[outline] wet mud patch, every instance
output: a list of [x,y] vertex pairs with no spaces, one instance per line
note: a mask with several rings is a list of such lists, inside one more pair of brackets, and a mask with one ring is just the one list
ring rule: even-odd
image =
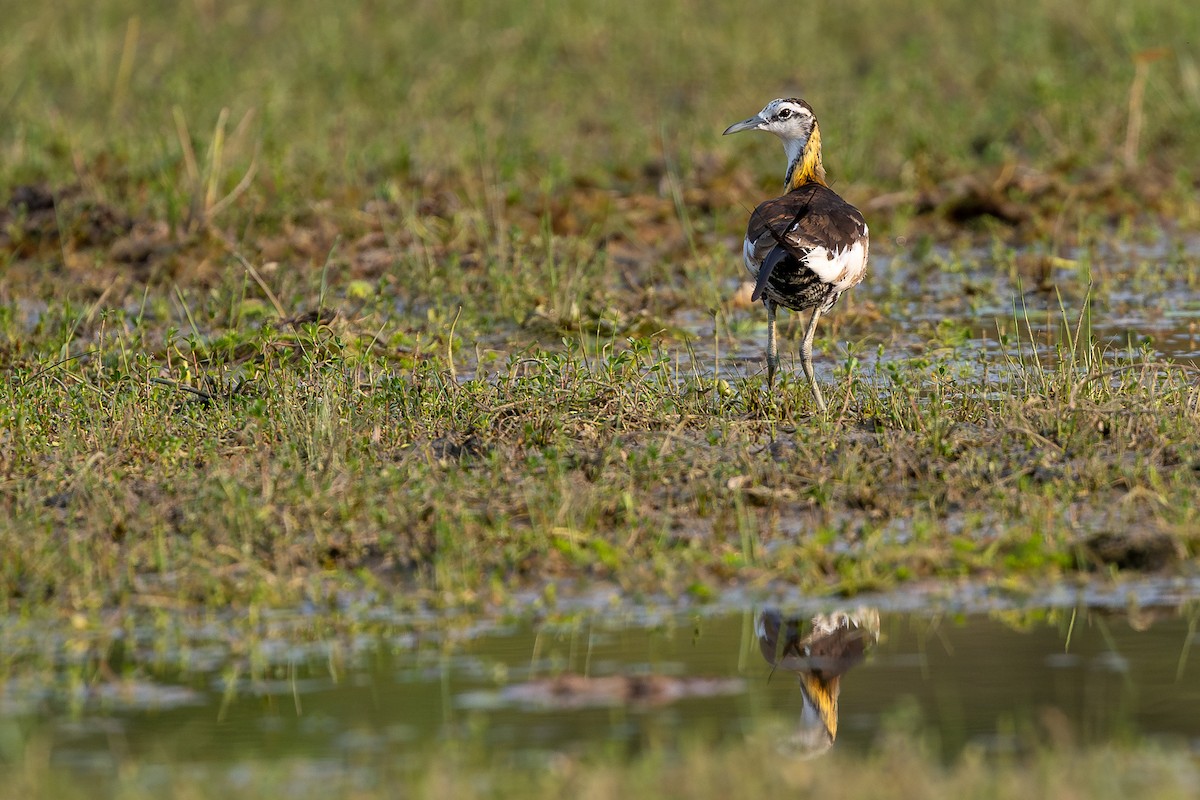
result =
[[1097,567],[1111,566],[1121,570],[1158,571],[1179,563],[1187,556],[1177,536],[1151,525],[1127,528],[1117,531],[1102,531],[1087,535],[1084,541],[1084,547],[1090,562]]
[[14,188],[5,204],[0,207],[0,250],[18,258],[57,256],[65,249],[104,247],[128,233],[134,222],[123,212],[114,207],[86,197],[82,187],[74,186],[53,190],[44,185],[23,185]]
[[221,246],[204,233],[175,230],[165,221],[147,215],[135,216],[120,206],[94,197],[79,184],[52,188],[44,185],[16,186],[0,210],[0,253],[8,259],[10,273],[26,280],[25,292],[36,286],[38,296],[70,300],[76,297],[54,281],[70,276],[70,289],[81,288],[89,299],[104,298],[116,307],[123,303],[130,284],[147,284],[169,278],[202,285],[213,282],[218,272],[214,256]]

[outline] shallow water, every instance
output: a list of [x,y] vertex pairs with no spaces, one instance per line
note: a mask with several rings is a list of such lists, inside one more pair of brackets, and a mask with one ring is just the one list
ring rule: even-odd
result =
[[554,753],[632,752],[695,738],[719,742],[768,731],[783,748],[818,754],[829,748],[868,752],[884,728],[902,722],[950,759],[967,747],[1000,753],[1020,746],[1032,731],[1089,744],[1118,739],[1171,739],[1200,753],[1200,604],[1133,612],[1075,607],[955,614],[846,608],[854,622],[852,642],[832,644],[813,633],[814,612],[781,613],[776,622],[794,621],[801,647],[761,646],[764,607],[650,614],[608,609],[580,613],[558,622],[391,624],[370,635],[323,640],[308,629],[283,627],[251,646],[194,631],[186,654],[171,652],[148,631],[118,638],[96,658],[26,658],[10,652],[0,693],[0,739],[34,741],[49,749],[52,764],[111,776],[127,758],[224,770],[249,762],[298,761],[315,767],[382,758],[393,764],[419,763],[424,753],[448,742],[515,759],[538,761]]
[[[1089,339],[1102,358],[1112,363],[1135,356],[1200,366],[1200,309],[1195,282],[1200,240],[1194,237],[1173,241],[1164,236],[1159,241],[1108,246],[1093,253],[1068,252],[1043,272],[1015,269],[981,247],[958,253],[940,247],[919,255],[902,247],[890,255],[874,255],[867,279],[842,299],[818,328],[818,337],[834,341],[814,355],[814,366],[821,381],[834,381],[834,371],[853,352],[868,375],[877,371],[877,362],[916,357],[940,359],[977,377],[1003,368],[1006,359],[1034,356],[1045,366],[1058,362],[1063,348],[1077,336]],[[759,306],[736,312],[736,325],[694,312],[684,312],[672,322],[692,335],[689,356],[680,361],[682,369],[710,376],[716,363],[725,378],[761,374],[766,332],[766,314]],[[780,317],[784,369],[798,371],[798,344],[806,315],[783,311]],[[851,305],[868,303],[882,315],[874,322],[861,319],[850,330],[834,319]],[[1033,248],[1003,257],[1020,261],[1040,258]],[[742,275],[730,281],[728,293],[734,295]],[[1086,301],[1088,312],[1080,326]]]

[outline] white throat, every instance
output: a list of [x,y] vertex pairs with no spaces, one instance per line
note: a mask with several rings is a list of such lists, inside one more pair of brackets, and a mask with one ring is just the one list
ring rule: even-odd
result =
[[782,139],[789,166],[800,159],[807,141],[806,139]]

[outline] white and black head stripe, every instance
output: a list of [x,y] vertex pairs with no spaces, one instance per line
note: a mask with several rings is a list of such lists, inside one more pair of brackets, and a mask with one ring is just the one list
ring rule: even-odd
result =
[[786,121],[794,118],[813,117],[813,112],[808,103],[798,98],[779,98],[772,101],[765,106],[760,115],[766,121]]

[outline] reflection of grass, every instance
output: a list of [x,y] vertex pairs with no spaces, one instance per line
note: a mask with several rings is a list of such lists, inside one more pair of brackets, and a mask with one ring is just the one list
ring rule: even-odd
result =
[[411,748],[378,756],[374,749],[314,764],[291,761],[269,764],[242,763],[227,770],[124,761],[111,778],[78,780],[36,747],[26,748],[0,788],[0,798],[95,797],[99,786],[121,797],[344,797],[395,797],[400,786],[405,797],[635,798],[682,797],[694,798],[767,797],[782,794],[838,799],[880,797],[907,799],[1074,797],[1120,800],[1132,796],[1148,798],[1192,798],[1199,778],[1194,758],[1176,747],[1123,745],[1075,749],[1052,713],[1046,712],[1046,734],[1029,739],[1019,751],[994,760],[975,750],[951,766],[940,765],[928,750],[900,733],[888,734],[872,756],[858,757],[835,751],[819,759],[806,759],[789,751],[784,729],[778,737],[758,736],[738,744],[694,744],[677,753],[656,746],[627,762],[614,744],[611,754],[586,757],[559,753],[534,766],[520,766],[487,756],[485,748],[462,745],[414,759]]

